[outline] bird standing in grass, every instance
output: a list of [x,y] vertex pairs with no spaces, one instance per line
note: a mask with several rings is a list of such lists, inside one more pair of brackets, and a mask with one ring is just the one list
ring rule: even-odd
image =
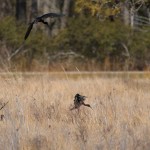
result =
[[57,17],[61,17],[65,15],[63,14],[50,13],[46,13],[48,14],[45,14],[39,17],[36,17],[30,24],[29,22],[29,26],[25,35],[24,39],[25,41],[28,37],[33,27],[33,25],[39,22],[40,22],[48,26],[49,28],[48,22],[47,22],[43,20],[49,17],[52,18]]
[[79,95],[81,94],[76,94],[74,100],[74,107],[69,110],[78,109],[79,109],[81,105],[83,105],[91,108],[92,110],[92,108],[89,104],[85,104],[84,102],[87,97],[85,96]]

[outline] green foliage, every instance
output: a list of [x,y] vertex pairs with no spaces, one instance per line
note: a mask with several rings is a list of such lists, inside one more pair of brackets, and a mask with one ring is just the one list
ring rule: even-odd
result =
[[7,43],[12,46],[15,46],[19,44],[20,42],[21,44],[21,39],[23,38],[22,34],[20,34],[22,29],[23,31],[24,29],[24,27],[20,25],[19,25],[16,23],[14,18],[10,17],[5,17],[7,18],[2,19],[0,25],[0,37],[1,41],[5,41]]
[[96,18],[90,17],[79,17],[70,20],[67,28],[56,37],[52,40],[51,48],[50,49],[62,51],[73,51],[77,53],[85,56],[85,58],[94,59],[98,60],[96,61],[104,62],[105,59],[109,57],[112,60],[118,60],[118,63],[125,59],[126,59],[124,53],[126,53],[126,51],[124,47],[123,48],[123,44],[125,44],[129,51],[132,60],[140,60],[145,61],[150,59],[149,50],[150,52],[150,45],[149,47],[150,40],[150,36],[148,33],[149,28],[145,30],[148,32],[137,31],[133,31],[128,27],[124,25],[119,21],[111,22],[107,21],[103,22],[98,21]]
[[[56,37],[50,38],[43,33],[43,30],[34,28],[26,42],[24,49],[28,50],[24,55],[19,55],[20,60],[14,60],[17,62],[21,62],[20,65],[25,66],[25,62],[29,60],[30,55],[34,55],[34,59],[38,61],[45,61],[44,52],[48,52],[49,55],[53,54],[57,54],[57,52],[62,52],[73,51],[78,54],[84,56],[87,60],[93,59],[100,63],[104,63],[107,58],[110,58],[110,62],[116,62],[119,64],[126,59],[124,55],[125,49],[122,44],[122,43],[126,45],[129,51],[132,61],[138,65],[145,62],[150,60],[150,33],[149,35],[150,29],[143,29],[147,32],[138,31],[134,31],[128,27],[123,25],[120,21],[116,20],[115,22],[106,21],[101,23],[97,18],[92,17],[78,16],[78,17],[70,19],[68,23],[68,27],[60,32]],[[18,48],[23,41],[27,26],[16,22],[14,18],[8,17],[2,20],[1,19],[0,30],[0,40],[5,42],[7,46],[11,48],[11,52]],[[30,60],[28,63],[30,64]]]
[[[13,51],[18,48],[19,48],[22,43],[24,40],[24,36],[28,27],[28,25],[22,24],[18,22],[12,17],[7,17],[1,20],[0,29],[0,40],[5,42],[7,46],[11,48],[11,51]],[[30,49],[27,51],[33,50],[35,51],[35,55],[40,56],[43,51],[43,50],[49,42],[49,38],[43,33],[41,29],[36,30],[36,28],[33,28],[32,32],[31,32],[29,37],[26,41],[25,45],[25,49]]]
[[129,47],[130,47],[132,56],[135,58],[137,65],[138,63],[140,64],[142,63],[143,64],[147,61],[149,61],[150,59],[150,36],[149,31],[150,33],[150,28],[148,28],[146,29],[145,27],[145,31],[147,32],[138,32],[140,31],[133,32],[133,34],[134,35],[130,36],[130,40]]
[[[31,64],[34,59],[37,63],[41,64],[46,61],[48,60],[43,56],[47,48],[48,50],[50,38],[43,33],[43,30],[40,29],[35,26],[34,27],[31,32],[29,37],[25,42],[25,44],[20,53],[17,54],[11,61],[11,70],[17,70],[24,71],[31,68]],[[19,48],[24,40],[24,36],[28,27],[28,25],[22,24],[18,22],[12,17],[7,17],[2,20],[1,19],[0,30],[0,47],[1,51],[0,52],[1,58],[3,58],[4,59],[0,61],[2,62],[6,60],[7,62],[8,54],[10,54],[10,55]],[[4,49],[2,48],[5,47]],[[5,67],[7,66],[6,64]]]
[[[54,38],[52,43],[60,43],[56,45],[57,49],[61,50],[63,45],[64,50],[72,50],[85,56],[91,58],[91,57],[98,58],[103,58],[113,53],[118,50],[117,49],[118,43],[120,43],[127,40],[127,33],[126,35],[128,28],[123,26],[122,26],[120,22],[113,23],[107,22],[100,22],[96,19],[91,17],[86,18],[84,17],[80,17],[75,19],[71,19],[68,25],[68,28],[61,33],[58,37]],[[118,32],[118,27],[120,27],[119,31]]]

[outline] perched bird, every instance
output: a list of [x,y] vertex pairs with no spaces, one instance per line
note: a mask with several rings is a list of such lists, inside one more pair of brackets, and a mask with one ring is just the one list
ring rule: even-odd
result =
[[79,95],[81,94],[76,94],[74,100],[74,107],[69,110],[78,109],[79,109],[81,105],[83,105],[91,108],[92,110],[92,108],[89,104],[85,104],[84,102],[87,97],[85,96]]
[[40,22],[48,26],[49,28],[48,22],[47,22],[43,20],[49,17],[52,18],[57,17],[61,17],[65,15],[63,14],[50,13],[46,13],[48,14],[45,14],[41,16],[37,17],[30,23],[29,22],[29,26],[25,35],[24,39],[25,41],[28,37],[33,27],[33,25],[38,23],[39,22]]

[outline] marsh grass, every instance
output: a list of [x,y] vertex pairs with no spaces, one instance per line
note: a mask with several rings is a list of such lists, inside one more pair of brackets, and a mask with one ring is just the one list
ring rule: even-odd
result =
[[[0,111],[0,115],[4,115],[4,119],[0,121],[0,145],[1,149],[10,150],[10,149],[29,150],[56,150],[69,149],[74,150],[78,149],[85,150],[93,150],[106,149],[110,150],[117,149],[123,150],[144,149],[149,149],[150,145],[150,81],[149,79],[138,79],[104,78],[82,78],[82,77],[75,79],[69,78],[66,74],[66,78],[60,79],[51,78],[47,75],[38,76],[34,76],[27,78],[20,75],[19,77],[6,78],[0,77],[0,105],[8,101],[10,102]],[[93,110],[86,107],[81,107],[79,112],[75,110],[71,111],[69,109],[73,103],[73,99],[76,92],[87,96],[86,104],[87,102],[92,106]]]

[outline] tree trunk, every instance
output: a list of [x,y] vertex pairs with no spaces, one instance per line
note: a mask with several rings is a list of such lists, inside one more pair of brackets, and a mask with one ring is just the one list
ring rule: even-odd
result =
[[129,8],[127,0],[126,2],[122,3],[122,16],[124,24],[128,26],[130,25],[130,13]]
[[32,20],[38,16],[38,0],[30,0],[26,2],[26,9],[27,21],[26,22],[28,23],[32,21],[34,21]]
[[37,0],[32,0],[31,7],[31,18],[34,18],[38,16],[38,5]]
[[133,29],[134,25],[134,15],[135,11],[134,13],[134,8],[133,5],[130,9],[130,25]]
[[150,25],[150,8],[148,8],[147,10],[149,22]]
[[63,6],[62,13],[66,15],[61,19],[61,28],[65,28],[66,27],[67,19],[70,14],[70,12],[71,0],[64,0]]
[[14,14],[14,11],[11,1],[7,0],[1,0],[0,7],[0,18],[2,18],[6,16]]
[[16,19],[20,21],[26,22],[26,0],[16,0]]

